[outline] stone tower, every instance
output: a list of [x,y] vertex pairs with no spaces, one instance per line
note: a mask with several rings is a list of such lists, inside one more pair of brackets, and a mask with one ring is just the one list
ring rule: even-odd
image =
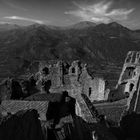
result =
[[117,89],[119,85],[123,85],[123,84],[125,85],[124,89],[124,93],[129,92],[130,92],[136,89],[136,87],[140,73],[140,52],[133,51],[129,51],[125,60],[125,63],[124,63],[122,71],[117,85],[116,87]]
[[[121,88],[122,90],[122,94],[118,93],[121,99],[122,98],[127,97],[127,106],[129,110],[130,108],[130,104],[132,103],[132,98],[134,98],[134,93],[136,97],[133,104],[133,109],[130,110],[135,111],[136,101],[139,95],[138,96],[139,92],[138,93],[139,86],[140,70],[140,52],[133,51],[129,51],[125,60],[125,63],[124,63],[122,71],[118,82],[116,88],[117,89]],[[131,106],[132,108],[132,105]]]

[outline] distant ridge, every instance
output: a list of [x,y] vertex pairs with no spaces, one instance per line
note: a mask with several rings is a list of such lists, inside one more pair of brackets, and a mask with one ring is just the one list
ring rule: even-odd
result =
[[21,26],[14,24],[4,23],[0,23],[0,31],[2,31],[14,29],[20,28]]
[[70,26],[67,27],[69,28],[80,29],[92,27],[94,27],[98,24],[91,22],[87,21],[83,21],[81,22],[80,22]]
[[[70,62],[74,60],[80,60],[88,64],[89,69],[92,74],[103,75],[108,78],[113,79],[119,75],[119,73],[118,66],[121,66],[123,63],[126,55],[128,51],[132,50],[136,51],[140,51],[140,32],[131,30],[115,22],[107,24],[100,24],[96,25],[95,23],[84,21],[86,22],[81,22],[71,26],[65,27],[60,27],[48,25],[35,24],[28,26],[23,26],[4,24],[6,25],[0,25],[0,79],[9,76],[17,76],[24,73],[29,65],[35,61],[46,60],[64,60]],[[111,77],[107,76],[110,74]],[[114,74],[118,74],[117,76]]]

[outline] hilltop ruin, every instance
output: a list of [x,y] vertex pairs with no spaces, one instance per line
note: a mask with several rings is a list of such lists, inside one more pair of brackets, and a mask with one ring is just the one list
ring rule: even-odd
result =
[[[108,140],[116,139],[112,134],[109,128],[115,127],[123,129],[123,135],[122,139],[126,137],[125,125],[127,122],[127,115],[130,120],[132,116],[136,117],[133,120],[137,119],[137,114],[139,114],[139,104],[140,100],[139,96],[140,88],[140,52],[130,51],[128,53],[123,66],[121,74],[115,89],[109,92],[105,93],[105,83],[104,79],[90,76],[87,69],[86,65],[79,62],[80,61],[75,61],[70,65],[62,61],[52,61],[46,62],[44,61],[40,62],[38,72],[33,75],[32,78],[28,79],[30,84],[38,90],[38,92],[24,98],[15,99],[15,100],[11,99],[10,92],[4,97],[0,106],[0,110],[3,115],[11,114],[15,114],[21,110],[26,110],[35,109],[39,112],[39,117],[43,130],[48,128],[48,122],[52,120],[47,119],[48,115],[48,110],[50,110],[51,117],[57,118],[58,119],[54,112],[59,116],[62,116],[56,112],[61,112],[63,117],[60,117],[58,122],[56,123],[56,127],[61,127],[61,129],[57,131],[57,135],[62,136],[58,134],[62,132],[65,136],[67,132],[64,129],[65,123],[69,128],[74,123],[78,123],[78,128],[76,129],[73,126],[68,136],[72,135],[72,130],[78,131],[77,130],[78,129],[86,133],[86,138],[89,133],[97,132],[98,137],[104,138]],[[29,82],[26,82],[24,80],[25,84],[21,84],[21,88],[24,92],[28,92],[26,86],[24,86]],[[9,80],[5,82],[10,88],[10,82],[14,82]],[[75,113],[73,113],[69,110],[74,110]],[[64,92],[68,94],[64,97]],[[101,132],[98,131],[100,128]],[[54,111],[52,114],[52,109]],[[80,132],[79,133],[80,138]],[[80,139],[83,140],[83,138]]]
[[[87,69],[86,65],[81,63],[80,61],[73,61],[70,66],[66,63],[62,61],[60,61],[50,64],[46,62],[41,62],[39,68],[39,72],[35,74],[37,81],[37,86],[40,87],[41,91],[43,92],[42,84],[40,83],[44,82],[45,86],[48,87],[50,86],[50,92],[53,93],[65,91],[65,90],[69,92],[69,95],[74,96],[77,94],[79,94],[83,93],[87,95],[91,101],[92,102],[96,100],[98,101],[101,100],[105,100],[105,82],[103,78],[92,77],[88,72]],[[47,84],[51,84],[52,85],[47,85]]]

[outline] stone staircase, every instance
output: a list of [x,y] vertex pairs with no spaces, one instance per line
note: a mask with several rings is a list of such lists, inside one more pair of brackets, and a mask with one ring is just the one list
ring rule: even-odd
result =
[[97,120],[93,115],[90,108],[88,106],[84,99],[81,95],[82,94],[79,94],[75,95],[75,97],[77,101],[77,102],[79,105],[81,110],[82,118],[88,123],[96,123],[97,121]]

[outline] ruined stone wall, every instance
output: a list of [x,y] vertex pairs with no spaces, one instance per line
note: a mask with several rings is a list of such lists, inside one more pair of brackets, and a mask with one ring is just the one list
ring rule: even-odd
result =
[[93,91],[96,91],[96,85],[94,85],[92,84],[93,80],[92,82],[93,79],[92,78],[88,73],[86,68],[87,67],[83,68],[80,78],[80,82],[82,87],[82,92],[85,94],[91,99],[91,96],[95,96],[91,94],[94,94]]
[[70,85],[71,85],[71,81],[69,77],[69,75],[65,75],[64,78],[64,84],[65,86]]
[[80,78],[80,82],[82,86],[83,92],[83,93],[87,95],[92,102],[95,100],[104,100],[105,98],[105,93],[104,95],[105,89],[105,81],[101,78],[94,77],[94,78],[92,77],[88,74],[86,66],[84,66],[82,70],[82,72]]
[[98,86],[98,96],[97,100],[105,100],[105,81],[101,78],[97,78]]
[[86,96],[87,94],[88,96],[92,102],[96,100],[97,101],[101,100],[105,100],[104,89],[105,91],[105,84],[104,80],[97,78],[93,78],[95,79],[89,79],[88,83],[84,85],[86,86],[82,87],[84,88],[86,92]]
[[[98,100],[104,100],[105,96],[104,98],[105,83],[103,79],[99,78],[94,78],[89,75],[87,69],[86,65],[82,64],[78,61],[74,61],[67,69],[64,65],[64,62],[60,61],[59,61],[54,64],[49,64],[46,62],[44,62],[40,63],[40,66],[38,74],[39,79],[37,83],[38,83],[39,86],[43,80],[45,81],[50,80],[52,85],[50,91],[53,93],[60,92],[60,93],[65,90],[66,90],[70,93],[69,94],[75,95],[73,94],[79,94],[83,93],[87,95],[91,100],[91,101]],[[41,71],[45,68],[47,68],[47,73],[46,75]],[[68,71],[67,72],[67,73],[64,72]],[[41,84],[40,86],[41,89]]]
[[[58,61],[57,63],[49,64],[46,62],[40,62],[39,70],[40,71],[36,74],[38,78],[36,79],[38,79],[37,82],[38,87],[41,89],[42,80],[43,81],[47,81],[45,82],[50,81],[51,81],[51,88],[54,88],[59,87],[63,85],[63,81],[64,77],[63,79],[62,65],[62,61]],[[45,70],[46,72],[46,73],[44,72]]]
[[126,111],[132,112],[136,110],[137,101],[138,103],[139,101],[138,97],[139,95],[139,87],[140,71],[140,52],[134,51],[129,51],[125,60],[123,67],[118,83],[114,92],[111,92],[112,95],[116,95],[111,99],[117,100],[115,99],[119,100],[123,98],[127,98],[127,107]]
[[123,66],[123,67],[118,83],[116,87],[116,89],[120,88],[120,86],[124,86],[124,91],[123,91],[121,96],[119,93],[120,98],[126,96],[128,97],[129,95],[130,99],[132,95],[133,97],[133,94],[136,89],[138,81],[140,74],[140,52],[133,51],[129,51],[125,60],[125,62]]
[[126,81],[126,82],[133,79],[134,81],[140,73],[139,74],[140,70],[139,72],[140,62],[140,52],[133,51],[129,51],[125,60],[121,74],[118,82],[117,86],[123,82]]
[[132,64],[138,64],[136,65],[140,64],[140,52],[136,51],[129,51],[125,60],[125,64],[132,63],[130,64],[134,63]]

